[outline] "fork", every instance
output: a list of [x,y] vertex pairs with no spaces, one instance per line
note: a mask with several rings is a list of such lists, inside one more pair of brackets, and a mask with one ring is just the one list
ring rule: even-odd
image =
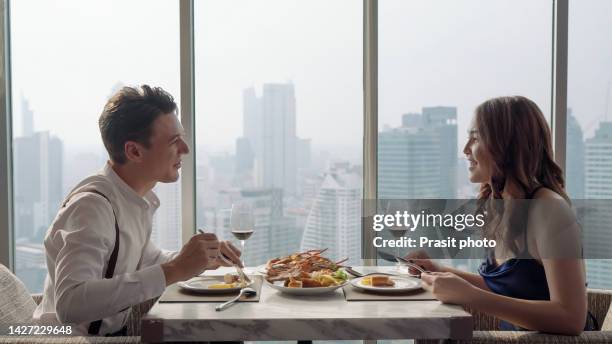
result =
[[344,267],[345,271],[352,275],[356,277],[363,277],[373,275],[383,275],[392,276],[396,276],[398,275],[389,273],[381,272],[374,272],[365,274],[357,271],[347,266],[348,267]]
[[[241,267],[237,264],[232,262],[230,258],[226,257],[225,255],[220,252],[218,257],[226,263],[232,265],[237,270],[239,277],[241,281],[247,283],[251,283],[252,281],[244,272]],[[205,233],[202,229],[198,229],[199,233],[203,234]]]
[[230,264],[236,269],[240,279],[244,282],[246,283],[250,283],[252,282],[250,278],[246,275],[243,270],[238,264],[234,263],[227,257],[224,254],[220,253],[219,255],[220,259],[224,261],[225,263]]
[[407,260],[402,260],[396,257],[397,262],[400,264],[407,265],[405,266],[411,267],[417,270],[421,273],[430,273],[419,265],[411,262]]

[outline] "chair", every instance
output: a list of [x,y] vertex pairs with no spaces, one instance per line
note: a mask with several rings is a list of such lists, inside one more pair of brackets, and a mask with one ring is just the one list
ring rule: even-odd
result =
[[[0,264],[0,326],[11,324],[23,324],[32,323],[32,315],[37,304],[41,302],[42,298],[41,294],[30,295],[22,282],[8,269],[4,265]],[[58,344],[79,344],[83,343],[102,344],[123,344],[140,343],[140,318],[144,314],[152,307],[156,300],[154,299],[133,307],[128,323],[128,336],[122,337],[98,337],[76,336],[67,337],[55,336],[0,336],[0,344],[11,343]]]
[[[586,331],[578,336],[572,336],[549,334],[532,331],[499,331],[499,319],[489,315],[467,308],[465,309],[473,315],[474,325],[473,339],[469,340],[457,340],[445,341],[445,343],[468,344],[525,344],[529,343],[552,344],[612,343],[612,308],[610,307],[612,300],[612,290],[606,290],[588,289],[588,308],[597,320],[602,329],[601,331]],[[438,343],[438,341],[430,340],[416,340],[414,344]]]

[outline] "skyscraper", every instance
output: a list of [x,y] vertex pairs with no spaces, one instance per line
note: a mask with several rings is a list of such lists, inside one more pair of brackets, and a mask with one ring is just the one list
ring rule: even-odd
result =
[[16,272],[31,292],[41,292],[47,267],[44,262],[44,250],[41,243],[48,227],[54,218],[63,200],[63,145],[61,140],[53,136],[47,131],[38,132],[34,131],[34,113],[29,107],[27,100],[23,98],[22,105],[23,136],[14,138],[13,142],[14,186],[14,223],[16,263]]
[[585,197],[592,199],[612,199],[612,186],[610,182],[612,179],[612,122],[601,122],[599,127],[595,132],[594,137],[586,140],[585,148],[585,164],[586,170]]
[[40,242],[47,228],[55,216],[63,198],[62,182],[63,174],[63,146],[61,140],[52,136],[48,131],[43,132],[35,132],[31,136],[14,138],[14,156],[15,218],[16,238],[27,237],[41,239],[36,241]]
[[[585,165],[586,169],[585,192],[585,198],[591,200],[612,199],[612,122],[601,122],[593,138],[586,140],[585,149]],[[610,226],[612,219],[609,209],[597,209],[595,216],[588,216],[585,220],[587,246],[590,250],[587,254],[592,257],[609,257],[609,244],[612,240],[612,231]],[[612,288],[612,261],[608,259],[604,260],[596,259],[588,259],[586,263],[587,267],[589,286],[595,288]],[[603,252],[595,252],[600,248]],[[603,242],[603,247],[597,245]],[[597,205],[594,200],[591,204]]]
[[440,171],[438,167],[438,161],[440,160],[439,143],[440,138],[436,133],[413,127],[400,127],[381,132],[378,141],[378,157],[379,161],[378,174],[379,199],[402,199],[436,197],[439,192]]
[[236,162],[235,171],[236,175],[242,175],[252,173],[254,165],[254,160],[255,156],[254,154],[253,147],[250,142],[246,137],[239,137],[236,141]]
[[456,194],[457,154],[457,137],[456,108],[450,107],[425,107],[422,114],[405,114],[402,119],[402,126],[398,128],[390,128],[379,133],[378,151],[379,163],[378,172],[379,198],[388,199],[445,198],[454,198]]
[[181,233],[181,194],[180,181],[172,183],[158,183],[154,190],[161,202],[160,207],[156,212],[153,219],[151,241],[158,247],[169,250],[178,250],[182,246]]
[[566,179],[567,191],[571,199],[580,199],[584,198],[585,180],[585,150],[582,129],[576,119],[572,114],[572,110],[568,109],[567,131],[566,172]]
[[[240,141],[240,152],[248,152],[245,148],[250,146],[253,151],[256,186],[264,188],[282,188],[285,195],[292,195],[296,194],[297,176],[297,170],[296,157],[297,153],[296,120],[296,106],[294,86],[290,84],[264,84],[262,96],[258,98],[253,88],[244,91],[243,96],[244,125],[243,132],[243,137],[247,139],[248,143]],[[249,166],[248,154],[241,154],[238,163],[242,166]]]
[[440,183],[439,194],[434,197],[451,199],[456,197],[457,188],[456,184],[457,166],[457,139],[457,111],[456,107],[447,107],[439,106],[437,107],[425,107],[422,109],[423,117],[423,127],[436,133],[439,138],[439,159],[437,165],[440,171]]
[[34,131],[34,118],[33,120],[34,112],[30,109],[28,100],[22,95],[22,137],[29,137],[33,135]]
[[306,221],[306,225],[301,244],[301,250],[328,248],[326,256],[335,259],[349,258],[349,264],[360,264],[361,252],[361,214],[362,178],[349,167],[348,163],[337,163],[330,168],[323,180]]

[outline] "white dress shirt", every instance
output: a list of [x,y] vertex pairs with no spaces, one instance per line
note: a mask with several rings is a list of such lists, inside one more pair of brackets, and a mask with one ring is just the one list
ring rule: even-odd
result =
[[[46,234],[44,242],[48,272],[44,288],[43,300],[34,313],[34,319],[42,323],[69,323],[78,324],[78,331],[86,334],[90,322],[103,319],[99,335],[117,332],[125,325],[131,306],[161,295],[166,286],[164,273],[160,265],[174,257],[176,252],[162,251],[150,242],[153,214],[159,206],[159,199],[151,190],[142,198],[117,175],[108,162],[102,171],[85,179],[74,188],[67,197],[68,202],[65,207],[61,208]],[[116,215],[120,233],[120,243],[117,261],[112,279],[103,279],[115,242],[115,222],[113,210]],[[110,201],[95,193],[79,193],[80,190],[92,188],[104,194]]]

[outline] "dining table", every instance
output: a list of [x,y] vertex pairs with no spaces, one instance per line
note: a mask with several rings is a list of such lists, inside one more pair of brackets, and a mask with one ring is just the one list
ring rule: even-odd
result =
[[[141,320],[142,330],[141,340],[146,343],[198,341],[271,341],[294,340],[370,340],[403,339],[470,339],[472,335],[473,321],[471,314],[458,305],[444,304],[437,300],[385,300],[347,301],[342,288],[323,295],[299,296],[286,294],[270,287],[266,282],[262,284],[258,302],[240,302],[222,311],[216,311],[215,307],[220,302],[157,302]],[[352,267],[366,274],[376,272],[396,273],[392,266]],[[221,275],[236,271],[225,267],[212,271],[207,271],[205,275]],[[260,274],[257,268],[247,268],[251,273]]]

